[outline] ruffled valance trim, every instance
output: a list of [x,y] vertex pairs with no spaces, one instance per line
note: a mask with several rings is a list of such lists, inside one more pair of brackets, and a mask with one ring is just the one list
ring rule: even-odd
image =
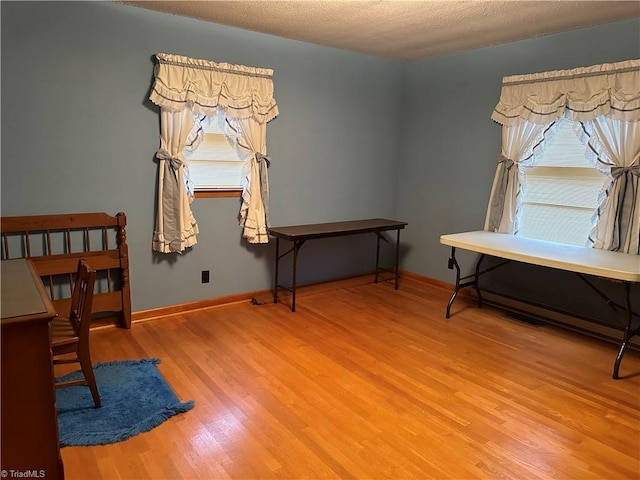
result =
[[503,78],[501,97],[491,116],[493,120],[502,125],[517,125],[526,121],[539,124],[546,124],[557,120],[565,113],[574,121],[588,121],[602,115],[607,115],[618,120],[629,121],[640,121],[640,59],[627,61],[580,68],[524,75],[516,75]]
[[176,241],[169,241],[163,232],[154,231],[152,250],[163,253],[182,253],[187,248],[197,244],[197,234],[200,232],[195,219],[191,214],[189,222],[190,226],[181,232],[179,244],[176,244]]
[[252,218],[245,218],[242,225],[243,227],[243,237],[247,239],[248,243],[255,244],[265,244],[269,242],[269,237],[267,229],[263,226],[259,222]]
[[574,126],[574,131],[577,135],[580,141],[586,148],[585,157],[597,170],[606,175],[610,175],[610,171],[611,167],[616,165],[603,145],[595,134],[592,124],[589,121],[584,123],[576,123]]
[[554,122],[545,128],[540,130],[534,139],[526,148],[523,156],[523,160],[517,162],[518,174],[518,192],[516,196],[516,206],[513,230],[514,235],[518,234],[521,223],[523,211],[522,207],[523,191],[523,186],[526,180],[526,169],[534,165],[539,157],[543,154],[546,145],[555,135],[557,131],[557,122]]
[[156,55],[158,62],[155,68],[155,80],[149,97],[151,101],[162,108],[178,112],[188,106],[195,114],[214,115],[217,108],[222,107],[227,115],[237,118],[245,118],[252,117],[260,123],[266,123],[277,117],[279,113],[277,104],[273,96],[273,70],[261,68],[215,62],[176,55],[160,53]]
[[519,167],[530,167],[534,165],[539,157],[543,154],[546,145],[555,135],[557,131],[557,122],[554,122],[539,131],[530,143],[526,145],[523,154],[522,159],[516,162]]

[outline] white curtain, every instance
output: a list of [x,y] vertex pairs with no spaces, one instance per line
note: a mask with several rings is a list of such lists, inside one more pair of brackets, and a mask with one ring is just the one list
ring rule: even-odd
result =
[[[267,243],[268,211],[268,184],[266,168],[260,166],[267,165],[265,141],[266,135],[266,124],[278,115],[278,108],[273,95],[273,70],[236,65],[161,53],[156,55],[155,79],[149,99],[161,108],[161,131],[167,133],[166,145],[181,146],[179,151],[169,151],[161,145],[157,155],[161,165],[158,205],[158,218],[153,249],[164,252],[179,252],[196,243],[197,226],[189,207],[189,194],[186,185],[188,175],[181,152],[187,142],[197,145],[202,117],[215,115],[218,108],[222,109],[229,123],[237,123],[239,137],[245,141],[241,144],[254,153],[247,168],[251,171],[255,162],[258,174],[249,174],[245,182],[240,217],[244,236],[252,243]],[[167,172],[162,173],[168,159],[176,171],[175,180],[168,188]],[[165,228],[174,224],[181,224],[181,234],[179,240],[173,230],[170,235]],[[176,128],[174,120],[165,128],[164,122],[178,115],[180,119],[180,128]],[[175,209],[178,204],[182,210]]]
[[603,115],[619,120],[630,121],[640,120],[640,59],[573,69],[504,77],[499,101],[490,118],[502,125],[517,125],[526,120],[533,123],[548,124],[559,119],[566,112],[573,121],[587,121]]
[[517,235],[521,198],[520,191],[522,183],[523,168],[533,165],[535,156],[539,151],[544,138],[545,126],[526,121],[518,125],[504,126],[502,133],[502,151],[499,157],[490,198],[484,229],[490,231]]
[[239,215],[240,224],[243,228],[243,236],[251,243],[268,243],[269,205],[269,190],[267,170],[270,163],[270,158],[266,153],[266,125],[256,122],[252,117],[241,119],[227,117],[228,135],[232,137],[240,149],[251,155],[244,169],[242,203]]
[[638,142],[640,119],[640,59],[575,69],[504,77],[500,99],[492,114],[492,119],[503,126],[502,152],[495,177],[485,223],[485,230],[517,234],[517,219],[519,208],[519,180],[512,162],[520,168],[535,157],[536,149],[544,139],[544,131],[563,115],[567,115],[571,120],[583,123],[585,135],[594,154],[602,163],[601,171],[610,175],[609,187],[603,196],[592,235],[594,247],[634,253],[638,253],[638,243],[640,215],[638,184]]
[[193,116],[189,107],[179,111],[161,110],[161,145],[155,156],[159,159],[158,212],[153,240],[153,250],[165,253],[180,252],[197,243],[196,236],[198,232],[198,227],[189,205],[192,199],[185,188],[186,180],[185,176],[184,159],[182,152],[193,123]]
[[625,122],[602,116],[581,124],[581,138],[587,146],[588,158],[593,162],[595,167],[609,176],[599,199],[599,206],[594,217],[594,227],[588,239],[595,248],[631,253],[640,254],[640,122],[634,121]]

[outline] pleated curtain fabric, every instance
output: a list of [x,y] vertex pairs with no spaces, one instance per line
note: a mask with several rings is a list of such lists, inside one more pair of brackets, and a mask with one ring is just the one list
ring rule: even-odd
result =
[[640,60],[633,60],[573,69],[504,77],[500,99],[492,114],[492,119],[503,126],[502,151],[500,155],[485,221],[485,230],[517,234],[519,203],[521,199],[519,172],[535,163],[536,153],[544,147],[544,132],[563,115],[581,124],[583,131],[582,139],[596,168],[610,176],[609,181],[601,196],[589,242],[596,248],[639,254],[640,220]]
[[588,157],[597,169],[608,175],[608,180],[600,195],[598,208],[594,217],[594,226],[588,238],[594,248],[630,253],[640,254],[640,121],[622,121],[605,115],[582,123],[582,140],[587,146]]
[[[225,117],[236,122],[238,126],[237,138],[245,139],[243,145],[252,151],[250,162],[258,162],[266,156],[266,123],[277,117],[279,111],[273,95],[273,70],[222,63],[176,55],[160,53],[156,55],[157,63],[155,67],[153,86],[149,97],[161,110],[161,144],[156,156],[159,161],[158,212],[152,250],[167,253],[180,252],[197,243],[198,226],[190,207],[194,195],[187,187],[188,181],[183,150],[187,142],[197,142],[202,116],[215,115],[219,109],[223,109]],[[268,187],[266,170],[259,175],[246,175],[240,218],[244,236],[250,243],[265,243],[269,240],[266,231],[268,224]],[[267,195],[261,183],[265,183]],[[251,164],[246,169],[251,172]]]

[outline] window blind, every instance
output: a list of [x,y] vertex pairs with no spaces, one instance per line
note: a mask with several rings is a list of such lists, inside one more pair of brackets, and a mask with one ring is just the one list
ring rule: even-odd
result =
[[585,147],[579,140],[573,129],[573,122],[563,117],[558,123],[555,135],[547,141],[544,151],[533,166],[525,170],[522,190],[523,196],[519,230],[518,234],[525,237],[582,246],[587,245],[588,235],[592,228],[592,218],[598,203],[598,197],[606,177],[591,165],[585,155]]
[[224,132],[221,124],[223,115],[217,115],[203,122],[204,137],[197,149],[192,152],[184,150],[183,154],[188,162],[189,174],[195,190],[229,190],[242,189],[243,174],[246,158],[240,154],[235,146]]

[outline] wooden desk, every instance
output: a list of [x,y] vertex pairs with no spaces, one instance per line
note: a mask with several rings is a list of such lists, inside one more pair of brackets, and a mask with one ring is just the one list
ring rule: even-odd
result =
[[53,479],[64,479],[64,470],[60,454],[49,329],[49,322],[56,314],[32,263],[27,259],[4,260],[0,263],[1,359],[1,451],[0,468],[7,473],[8,478],[24,476],[24,472],[30,472],[31,476]]
[[[273,295],[274,303],[278,303],[278,288],[292,292],[291,312],[295,312],[296,294],[297,258],[299,250],[307,240],[368,233],[376,233],[377,239],[375,281],[377,284],[379,271],[386,270],[379,267],[380,240],[388,241],[382,232],[387,231],[397,231],[394,267],[391,271],[395,274],[395,289],[398,289],[398,273],[400,230],[405,228],[408,223],[399,221],[376,218],[372,219],[327,223],[289,226],[269,228],[268,233],[276,238],[275,278]],[[293,251],[293,258],[292,287],[279,286],[279,263],[280,259]],[[287,240],[293,242],[293,247],[282,255],[279,253],[280,239]]]
[[[447,305],[446,318],[450,317],[450,309],[460,289],[470,286],[475,288],[478,298],[478,306],[482,305],[482,297],[478,281],[480,276],[510,261],[517,261],[572,272],[576,274],[604,299],[613,310],[624,315],[624,333],[620,348],[614,364],[612,378],[619,379],[619,367],[627,345],[630,339],[640,332],[640,327],[633,329],[632,318],[639,315],[632,310],[630,291],[631,284],[640,282],[640,256],[591,248],[567,245],[521,237],[507,234],[484,231],[473,231],[440,236],[440,242],[451,247],[451,255],[449,261],[449,269],[456,269],[456,278],[455,289]],[[585,275],[595,276],[618,281],[624,286],[624,306],[613,301],[592,283]],[[464,277],[460,277],[460,269],[455,256],[456,248],[460,248],[481,254],[473,274]],[[483,271],[479,268],[486,255],[502,258],[506,261]]]

